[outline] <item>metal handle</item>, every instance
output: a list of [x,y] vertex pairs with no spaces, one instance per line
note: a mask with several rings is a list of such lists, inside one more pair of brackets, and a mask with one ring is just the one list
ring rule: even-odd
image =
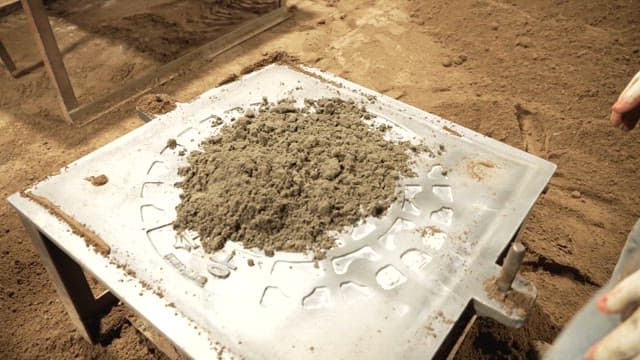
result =
[[514,242],[511,246],[505,258],[501,272],[496,282],[497,286],[500,291],[505,292],[509,290],[522,263],[526,249],[522,243],[518,242]]

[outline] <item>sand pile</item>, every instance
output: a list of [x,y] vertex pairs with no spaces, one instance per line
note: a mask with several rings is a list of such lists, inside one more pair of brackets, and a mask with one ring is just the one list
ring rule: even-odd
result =
[[365,110],[354,103],[335,99],[323,99],[315,101],[306,101],[305,108],[295,108],[292,103],[284,102],[274,105],[264,104],[259,112],[248,111],[231,125],[222,129],[221,133],[204,141],[200,151],[195,151],[188,155],[189,166],[180,169],[179,174],[185,178],[178,186],[183,189],[182,201],[177,208],[177,218],[173,226],[180,232],[189,229],[199,233],[205,250],[214,251],[221,248],[227,240],[242,242],[245,247],[257,247],[271,254],[276,250],[300,252],[311,249],[319,259],[335,242],[325,231],[338,231],[369,215],[381,216],[395,199],[396,180],[401,176],[411,176],[410,151],[419,149],[407,143],[392,143],[383,139],[385,127],[374,128],[361,120],[372,117]]

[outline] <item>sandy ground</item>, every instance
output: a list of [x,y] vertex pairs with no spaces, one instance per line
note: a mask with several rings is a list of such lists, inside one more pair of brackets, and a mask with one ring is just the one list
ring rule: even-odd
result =
[[[546,193],[536,204],[522,238],[529,250],[523,272],[540,290],[533,316],[523,329],[513,331],[486,319],[476,323],[458,358],[535,358],[534,341],[551,341],[568,319],[609,276],[630,227],[640,215],[640,184],[637,179],[640,162],[640,131],[625,134],[607,126],[609,106],[640,65],[639,2],[631,0],[551,1],[497,0],[465,1],[297,0],[290,20],[211,61],[194,62],[182,70],[179,78],[155,90],[186,102],[271,51],[284,50],[311,65],[324,69],[557,163],[559,168]],[[52,4],[52,22],[65,56],[66,63],[81,100],[91,99],[150,69],[217,33],[198,33],[208,21],[199,14],[216,12],[210,7],[198,12],[180,2],[171,2],[182,11],[168,11],[163,2],[127,1],[88,2],[68,0]],[[161,356],[146,344],[126,322],[117,321],[100,345],[87,345],[73,329],[15,214],[4,201],[0,207],[0,350],[1,358],[153,358]],[[53,90],[42,67],[35,66],[32,72],[17,80],[0,71],[0,194],[3,198],[143,124],[135,115],[134,100],[81,129],[63,123]],[[0,19],[0,36],[21,66],[30,66],[37,58],[23,15],[19,13]],[[135,33],[135,22],[123,18],[135,14],[147,30]],[[203,21],[192,26],[180,14]],[[157,28],[170,29],[169,35],[157,35]],[[151,16],[145,8],[157,6]]]

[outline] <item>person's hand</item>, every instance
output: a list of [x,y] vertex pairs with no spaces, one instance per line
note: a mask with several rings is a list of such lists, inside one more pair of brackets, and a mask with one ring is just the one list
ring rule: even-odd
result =
[[640,72],[638,72],[622,92],[612,108],[610,120],[613,125],[625,131],[628,131],[634,128],[640,119]]
[[591,360],[599,360],[603,359],[614,360],[640,359],[640,308],[636,308],[640,300],[640,269],[623,280],[598,300],[597,306],[600,311],[607,314],[620,314],[624,316],[631,312],[631,316],[622,322],[619,326],[597,343],[592,346],[587,353],[586,359]]

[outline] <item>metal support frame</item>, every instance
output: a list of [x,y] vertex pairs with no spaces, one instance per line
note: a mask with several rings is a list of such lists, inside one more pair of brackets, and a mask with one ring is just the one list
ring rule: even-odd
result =
[[119,300],[108,291],[97,297],[94,296],[82,269],[78,264],[40,231],[30,220],[21,215],[21,220],[42,262],[49,274],[60,299],[69,315],[72,322],[83,338],[92,343],[97,341],[99,334],[99,326],[100,318],[110,310]]
[[[73,325],[84,339],[93,344],[98,342],[100,335],[100,319],[107,314],[120,300],[108,290],[97,297],[94,296],[81,266],[63,251],[34,225],[30,220],[21,215],[20,218],[42,262],[50,276],[57,293],[67,312]],[[170,359],[177,360],[185,357],[172,343],[141,317],[135,315],[131,315],[126,318],[134,327]]]
[[[442,346],[442,354],[433,358],[440,358],[448,360],[452,360],[456,357],[468,335],[478,318],[478,316],[474,310],[468,318],[464,318],[464,314],[456,323],[456,328],[458,328],[456,338],[451,341],[448,346]],[[499,258],[503,263],[506,258],[507,254],[514,244],[521,244],[521,238],[522,232],[530,216],[531,212],[529,212],[516,232],[512,239]],[[511,283],[509,283],[510,287]]]
[[[160,85],[170,80],[175,76],[178,69],[187,63],[197,59],[210,59],[262,32],[280,23],[288,18],[285,0],[277,0],[279,8],[243,24],[234,30],[168,63],[161,66],[153,72],[127,83],[121,88],[95,101],[85,104],[80,104],[75,94],[54,35],[42,0],[20,0],[29,22],[31,31],[37,44],[49,77],[54,85],[65,120],[74,124],[83,125],[103,114],[110,109],[127,101],[132,97],[142,94],[153,87]],[[4,55],[2,59],[8,68],[12,61],[6,62]]]
[[176,348],[166,337],[156,330],[149,323],[139,316],[131,315],[126,317],[127,319],[137,331],[141,333],[146,339],[152,343],[171,360],[175,360],[188,359],[189,357]]

